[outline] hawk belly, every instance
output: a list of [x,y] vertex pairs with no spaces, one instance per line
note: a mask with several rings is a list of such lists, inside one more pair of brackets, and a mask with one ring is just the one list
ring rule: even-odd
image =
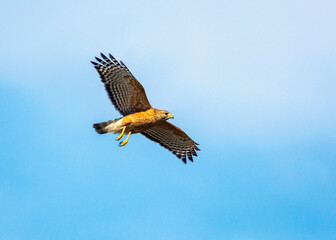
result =
[[106,132],[117,133],[121,133],[124,127],[126,127],[124,131],[125,133],[126,134],[130,132],[135,133],[139,133],[153,126],[156,122],[154,114],[154,110],[153,108],[149,109],[149,110],[128,115],[120,119],[116,120],[112,122],[107,126],[104,128],[108,131]]

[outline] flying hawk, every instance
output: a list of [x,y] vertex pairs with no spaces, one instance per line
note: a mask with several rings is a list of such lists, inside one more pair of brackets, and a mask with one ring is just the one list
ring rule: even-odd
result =
[[192,156],[197,156],[196,150],[200,150],[197,146],[198,144],[191,139],[188,135],[179,128],[166,121],[174,116],[167,111],[153,108],[150,104],[146,96],[144,88],[136,79],[122,61],[118,62],[110,53],[108,57],[101,53],[101,59],[96,57],[97,62],[91,61],[98,73],[104,85],[110,99],[115,107],[123,116],[122,118],[94,124],[93,125],[97,133],[101,134],[108,133],[120,133],[116,140],[120,140],[127,133],[127,137],[124,141],[120,142],[120,146],[124,146],[128,141],[131,134],[140,133],[151,140],[158,143],[162,146],[170,151],[185,163],[187,156],[190,161],[194,161]]

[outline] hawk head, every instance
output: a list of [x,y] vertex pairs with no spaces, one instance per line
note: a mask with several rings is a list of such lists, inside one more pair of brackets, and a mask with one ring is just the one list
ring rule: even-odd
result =
[[163,110],[158,110],[155,114],[158,120],[164,121],[170,119],[170,118],[174,118],[172,114],[170,112]]

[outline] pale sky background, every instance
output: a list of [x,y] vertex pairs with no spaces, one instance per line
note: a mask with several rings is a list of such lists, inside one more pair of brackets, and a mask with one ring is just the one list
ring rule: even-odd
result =
[[[0,21],[0,240],[85,239],[218,239],[241,240],[278,239],[336,239],[336,1],[102,1],[5,1],[1,2]],[[184,164],[169,152],[140,135],[132,135],[126,147],[120,148],[113,134],[97,135],[92,127],[93,123],[121,117],[109,101],[96,72],[90,63],[100,52],[112,54],[124,62],[145,88],[150,102],[155,107],[169,110],[176,118],[170,122],[182,128],[200,145],[201,151],[193,163]]]

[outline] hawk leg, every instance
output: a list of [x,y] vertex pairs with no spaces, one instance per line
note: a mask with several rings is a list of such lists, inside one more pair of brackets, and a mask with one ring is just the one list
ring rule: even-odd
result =
[[120,134],[116,139],[117,142],[119,140],[123,137],[126,126],[124,126],[121,133]]
[[127,138],[119,144],[120,147],[126,145],[128,142],[129,137],[131,133],[131,130],[128,134]]

